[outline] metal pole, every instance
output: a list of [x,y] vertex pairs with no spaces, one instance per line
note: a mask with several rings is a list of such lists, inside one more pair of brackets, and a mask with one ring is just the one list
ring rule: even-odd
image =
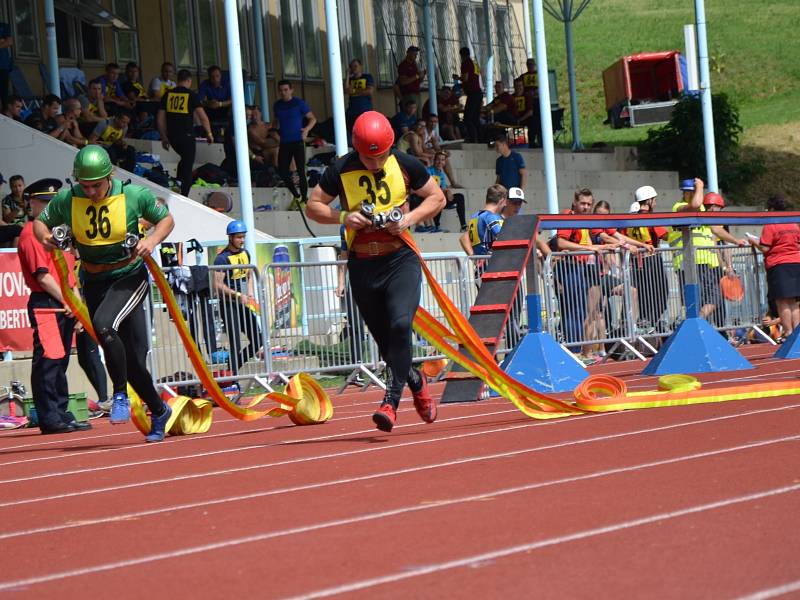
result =
[[533,0],[534,24],[534,33],[538,81],[544,167],[547,195],[548,212],[552,214],[558,214],[558,203],[556,173],[555,165],[549,85],[549,80],[543,12],[543,0]]
[[700,69],[700,85],[703,119],[707,177],[707,189],[711,192],[719,192],[718,184],[713,116],[708,52],[704,0],[695,0],[695,6],[697,33],[698,53]]
[[45,0],[44,5],[47,49],[48,79],[48,85],[50,93],[60,97],[61,95],[56,32],[54,9],[54,0]]
[[492,102],[494,94],[494,52],[491,33],[491,17],[489,0],[483,0],[484,16],[484,22],[486,41],[488,51],[484,79],[484,85],[486,89],[486,98],[488,103]]
[[253,0],[253,8],[256,43],[256,53],[258,73],[258,77],[259,95],[262,117],[265,121],[269,121],[269,105],[265,51],[263,23],[263,14],[261,0]]
[[339,32],[336,0],[325,0],[325,9],[327,33],[329,76],[331,88],[331,99],[333,112],[336,152],[337,156],[343,156],[348,150],[343,85],[343,79],[341,65]]
[[523,0],[523,11],[524,33],[524,40],[526,51],[526,58],[533,58],[533,46],[531,32],[531,22],[529,5],[531,0]]
[[238,9],[236,0],[224,0],[225,22],[232,97],[232,105],[236,158],[240,196],[242,218],[249,234],[246,238],[246,249],[252,261],[256,261],[255,229],[248,140],[246,122],[243,79],[240,49],[240,42],[238,20]]
[[423,0],[423,16],[425,43],[425,47],[427,63],[428,86],[429,90],[429,113],[438,115],[438,105],[436,81],[436,68],[433,44],[431,4],[431,0]]
[[[573,141],[572,150],[582,150],[583,148],[581,140],[579,118],[575,69],[574,58],[574,51],[572,31],[572,22],[571,18],[565,18],[564,22],[566,43],[566,50],[567,66],[570,94],[570,100],[571,122],[573,137]],[[569,14],[571,14],[571,0],[570,1]]]

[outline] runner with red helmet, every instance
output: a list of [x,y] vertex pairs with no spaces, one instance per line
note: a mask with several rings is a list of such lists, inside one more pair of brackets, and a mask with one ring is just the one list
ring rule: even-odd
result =
[[[371,111],[361,114],[354,124],[352,132],[354,151],[342,156],[326,169],[319,183],[312,191],[307,208],[307,216],[320,223],[343,224],[348,251],[348,272],[355,302],[364,320],[377,343],[390,375],[384,400],[372,418],[379,430],[390,432],[395,423],[397,410],[404,386],[408,383],[413,395],[415,409],[425,422],[433,422],[438,411],[428,391],[425,377],[412,367],[412,322],[420,301],[421,269],[417,256],[398,236],[404,231],[437,214],[445,205],[444,194],[421,162],[412,156],[392,149],[394,134],[390,123],[382,113]],[[409,209],[408,196],[413,193],[423,200],[413,210]],[[342,210],[330,206],[338,196]]]

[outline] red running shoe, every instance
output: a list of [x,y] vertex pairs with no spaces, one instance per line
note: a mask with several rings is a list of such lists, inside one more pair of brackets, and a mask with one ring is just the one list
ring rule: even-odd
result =
[[416,411],[422,420],[427,423],[433,423],[437,417],[437,404],[432,398],[428,390],[427,379],[424,374],[419,373],[422,383],[420,390],[416,392],[412,391],[413,400]]
[[378,429],[385,432],[391,432],[396,420],[396,412],[392,405],[388,402],[384,402],[380,406],[378,410],[373,414],[372,418]]

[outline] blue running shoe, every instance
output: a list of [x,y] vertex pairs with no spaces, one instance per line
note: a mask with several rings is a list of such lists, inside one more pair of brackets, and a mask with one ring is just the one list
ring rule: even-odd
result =
[[128,422],[130,418],[130,402],[126,393],[115,393],[112,398],[112,405],[110,413],[110,424],[123,424]]
[[151,429],[149,434],[145,438],[146,442],[160,442],[164,440],[165,436],[165,428],[169,419],[172,414],[172,410],[169,406],[165,404],[165,411],[160,417],[151,417]]

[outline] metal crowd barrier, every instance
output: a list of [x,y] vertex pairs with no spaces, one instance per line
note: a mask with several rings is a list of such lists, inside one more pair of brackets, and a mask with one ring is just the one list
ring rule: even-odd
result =
[[[344,374],[350,382],[359,375],[383,386],[379,375],[385,366],[375,342],[361,318],[346,277],[345,261],[321,262],[283,262],[266,265],[260,273],[254,265],[208,266],[206,281],[194,282],[191,267],[164,269],[198,347],[216,380],[224,386],[255,380],[268,389],[275,378],[284,380],[298,372]],[[587,252],[553,252],[542,262],[538,272],[543,307],[542,314],[545,330],[573,352],[615,352],[615,359],[630,355],[641,358],[656,352],[661,339],[670,335],[685,317],[679,251],[660,247],[651,253],[632,253],[622,248],[599,254]],[[719,257],[720,268],[701,267],[701,300],[714,302],[706,317],[717,330],[758,329],[766,309],[766,287],[762,256],[750,248],[718,246],[709,249]],[[200,383],[155,286],[150,305],[153,338],[148,358],[155,382],[174,388]],[[478,267],[488,256],[425,255],[428,266],[453,303],[467,316],[478,292]],[[512,349],[527,331],[526,282],[523,277],[498,353]],[[244,306],[241,296],[222,295],[214,281],[232,274],[248,277],[259,306]],[[739,301],[724,299],[718,283],[723,274],[722,265],[729,265],[742,280],[744,295]],[[443,357],[422,338],[414,334],[414,362]],[[421,305],[439,319],[445,319],[423,277]]]

